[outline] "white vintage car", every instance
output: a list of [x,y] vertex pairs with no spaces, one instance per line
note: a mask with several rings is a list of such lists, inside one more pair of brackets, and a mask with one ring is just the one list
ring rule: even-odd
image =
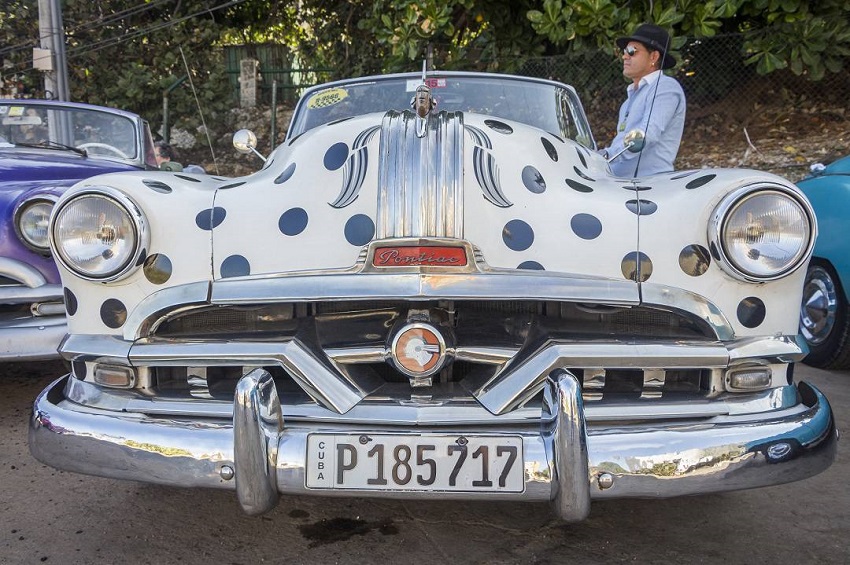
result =
[[[817,229],[809,202],[790,181],[757,171],[700,169],[639,178],[615,178],[597,148],[574,89],[552,81],[490,74],[434,72],[346,80],[309,89],[298,103],[287,137],[257,173],[236,180],[183,174],[120,173],[83,180],[60,198],[51,217],[50,236],[67,300],[69,333],[59,350],[73,370],[49,386],[35,402],[29,445],[36,458],[54,467],[82,473],[178,486],[234,489],[244,510],[255,515],[275,507],[280,493],[338,496],[551,501],[556,514],[568,522],[586,518],[591,500],[631,497],[668,497],[758,487],[803,479],[825,470],[834,459],[837,434],[828,401],[815,387],[794,380],[793,368],[807,352],[797,335],[800,294]],[[239,146],[251,150],[250,136],[239,136]]]

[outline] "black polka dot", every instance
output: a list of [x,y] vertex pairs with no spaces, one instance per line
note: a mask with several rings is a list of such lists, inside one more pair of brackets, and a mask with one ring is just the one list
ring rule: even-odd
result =
[[221,224],[224,220],[226,216],[226,209],[219,207],[215,207],[215,208],[203,210],[197,214],[195,220],[198,227],[204,230],[211,230]]
[[137,267],[143,264],[147,257],[147,253],[146,249],[143,248],[139,253],[139,257],[136,262],[135,265]]
[[74,361],[71,363],[72,367],[72,371],[75,377],[80,380],[84,380],[87,374],[87,367],[85,361]]
[[547,138],[541,137],[541,142],[547,154],[553,162],[558,162],[558,153],[555,147]]
[[361,246],[371,241],[375,234],[375,225],[371,218],[361,213],[350,218],[346,223],[344,230],[344,234],[347,241],[351,244],[357,246]]
[[127,312],[126,308],[122,302],[116,299],[107,299],[102,305],[100,309],[100,315],[103,322],[107,327],[114,329],[121,327],[125,323],[127,316]]
[[648,256],[641,252],[629,252],[623,259],[621,265],[621,271],[625,278],[631,280],[638,282],[643,282],[649,279],[652,273],[653,268],[652,263]]
[[218,188],[221,190],[225,190],[235,188],[243,185],[246,184],[246,181],[239,181],[241,182],[237,182],[223,185]]
[[586,240],[596,239],[602,233],[602,225],[600,220],[591,214],[581,213],[573,216],[570,223],[572,231],[579,237]]
[[250,263],[246,258],[240,255],[231,255],[222,262],[220,269],[221,277],[224,278],[246,276],[250,274]]
[[546,184],[544,179],[538,170],[534,166],[528,165],[524,167],[522,174],[522,181],[526,188],[531,192],[537,194],[543,193],[546,189]]
[[157,192],[166,194],[171,193],[173,189],[167,184],[163,182],[155,180],[147,179],[143,179],[143,184]]
[[485,125],[497,132],[503,134],[508,135],[513,133],[513,129],[509,125],[497,120],[488,119],[484,121]]
[[737,308],[737,316],[740,323],[747,328],[754,328],[758,326],[764,321],[766,314],[766,308],[762,300],[756,297],[747,297],[740,302]]
[[324,166],[329,170],[336,170],[343,166],[348,156],[348,147],[345,143],[339,142],[330,147],[325,154],[324,159]]
[[651,215],[657,211],[657,204],[649,200],[641,199],[637,200],[633,199],[634,200],[628,200],[625,204],[628,209],[635,214],[640,215]]
[[573,167],[575,173],[580,177],[588,181],[595,182],[595,179],[592,178],[582,171],[577,167]]
[[302,208],[293,208],[283,213],[279,220],[279,229],[284,235],[291,236],[297,235],[304,231],[308,223],[308,213]]
[[211,176],[210,178],[213,180],[221,182],[224,182],[230,180],[230,179],[225,177]]
[[706,272],[710,264],[711,258],[708,250],[700,245],[694,244],[684,247],[679,255],[679,264],[682,271],[691,276],[700,276]]
[[588,193],[593,192],[593,188],[586,185],[577,181],[568,178],[564,180],[568,186],[573,189],[580,192],[584,193]]
[[709,174],[697,178],[687,183],[685,186],[686,189],[694,189],[702,186],[706,184],[715,178],[717,174]]
[[535,261],[525,261],[518,265],[517,269],[536,270],[545,270],[543,266],[539,263]]
[[165,254],[153,254],[145,260],[143,270],[145,276],[152,284],[163,284],[168,281],[172,274],[172,262]]
[[78,306],[78,302],[76,297],[72,291],[68,288],[64,288],[64,298],[66,311],[68,315],[73,316],[77,312]]
[[291,178],[295,171],[296,167],[296,163],[291,163],[274,181],[275,184],[281,184],[285,182]]
[[196,178],[178,174],[175,174],[174,176],[183,180],[194,182],[201,182],[201,179]]
[[579,159],[584,167],[587,168],[587,162],[585,157],[580,149],[576,148],[577,156],[578,154]]
[[534,232],[530,225],[521,220],[515,219],[508,222],[504,227],[502,233],[503,240],[507,247],[515,251],[523,251],[529,248],[532,244],[534,240]]

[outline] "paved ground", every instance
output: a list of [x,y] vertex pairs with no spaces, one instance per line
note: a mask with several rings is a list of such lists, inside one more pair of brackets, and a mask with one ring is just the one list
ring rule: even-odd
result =
[[[230,491],[190,491],[75,475],[47,468],[30,457],[27,447],[27,421],[32,400],[64,367],[59,363],[0,365],[0,562],[5,563],[371,563],[518,563],[526,564],[571,563],[771,563],[850,563],[850,457],[845,440],[840,444],[837,462],[826,472],[808,481],[753,491],[661,501],[611,501],[594,504],[589,520],[569,527],[554,520],[546,504],[471,503],[374,501],[285,497],[275,511],[258,519],[243,515]],[[817,371],[801,365],[796,376],[814,383],[830,397],[841,430],[850,430],[850,373]]]

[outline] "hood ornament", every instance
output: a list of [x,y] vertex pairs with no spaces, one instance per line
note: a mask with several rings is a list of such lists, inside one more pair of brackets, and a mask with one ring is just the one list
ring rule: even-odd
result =
[[416,90],[412,105],[416,115],[416,128],[417,136],[421,138],[426,135],[427,125],[427,117],[436,106],[436,104],[432,97],[431,90],[426,81],[427,61],[423,61],[422,78],[422,83]]

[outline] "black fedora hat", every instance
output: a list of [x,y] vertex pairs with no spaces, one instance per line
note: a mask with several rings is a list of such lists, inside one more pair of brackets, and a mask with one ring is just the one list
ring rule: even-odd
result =
[[676,63],[675,59],[670,55],[669,51],[671,47],[670,37],[665,29],[657,25],[649,23],[643,23],[630,36],[617,38],[616,43],[620,49],[624,49],[630,41],[636,41],[641,43],[649,48],[660,52],[663,56],[661,67],[663,69],[672,68]]

